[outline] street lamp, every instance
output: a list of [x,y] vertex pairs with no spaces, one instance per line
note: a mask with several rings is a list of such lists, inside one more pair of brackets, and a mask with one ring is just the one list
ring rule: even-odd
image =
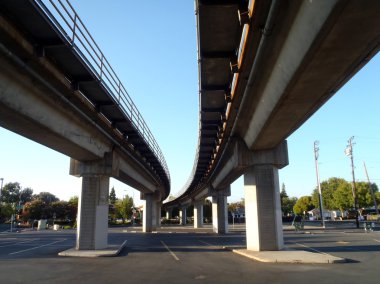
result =
[[316,169],[317,180],[319,196],[320,216],[321,214],[322,227],[325,228],[325,224],[323,210],[323,203],[321,189],[319,174],[318,161],[319,154],[319,150],[318,145],[319,145],[319,141],[315,141],[314,144],[314,145],[315,165]]

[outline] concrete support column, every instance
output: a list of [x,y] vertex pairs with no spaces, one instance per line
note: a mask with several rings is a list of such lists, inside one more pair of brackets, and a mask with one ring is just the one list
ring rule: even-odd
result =
[[153,208],[153,194],[146,194],[144,195],[145,203],[144,201],[143,216],[143,232],[152,232],[153,226],[152,216]]
[[245,203],[246,229],[246,237],[247,249],[255,251],[280,250],[284,247],[281,212],[278,169],[272,165],[257,165],[249,168],[244,175]]
[[213,232],[218,234],[222,234],[227,233],[228,229],[228,225],[226,223],[225,216],[227,215],[223,212],[226,210],[226,203],[227,205],[226,199],[228,199],[224,196],[220,196],[216,195],[212,197],[212,220]]
[[187,206],[182,206],[179,211],[180,223],[182,225],[186,225],[187,221],[187,213],[186,215]]
[[155,231],[157,230],[158,223],[157,222],[157,203],[154,199],[152,202],[151,218],[152,220],[152,230]]
[[145,200],[143,215],[143,232],[150,232],[155,231],[159,226],[160,228],[161,204],[161,200],[159,192],[156,191],[155,193],[149,193],[141,194],[141,199]]
[[159,228],[161,227],[161,207],[162,203],[163,202],[160,201],[156,202],[156,227]]
[[75,176],[82,177],[82,188],[79,198],[77,224],[76,249],[79,250],[90,250],[103,249],[108,246],[108,214],[109,208],[108,204],[109,186],[109,178],[112,173],[112,156],[108,152],[103,159],[84,163],[73,159],[70,160],[70,174]]
[[194,203],[194,228],[199,228],[203,227],[203,200],[199,200]]
[[108,243],[108,203],[109,181],[109,176],[87,175],[87,174],[82,177],[82,190],[79,199],[77,225],[77,231],[76,250],[88,250],[103,249],[107,247]]
[[[212,195],[212,214],[213,232],[217,233],[218,234],[223,234],[228,233],[228,217],[227,196],[231,194],[230,193],[230,187],[229,187],[222,191],[216,193]],[[229,193],[226,194],[226,192],[229,192]]]
[[173,208],[167,208],[166,211],[166,219],[168,219],[168,220],[172,218],[172,214]]

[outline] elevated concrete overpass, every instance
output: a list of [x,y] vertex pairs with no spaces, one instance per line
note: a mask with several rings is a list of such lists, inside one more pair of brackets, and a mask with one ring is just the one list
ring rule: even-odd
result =
[[348,1],[274,1],[258,0],[254,1],[232,0],[196,0],[196,12],[198,39],[200,122],[198,147],[192,173],[178,198],[164,204],[168,211],[177,206],[181,208],[182,222],[186,222],[185,208],[194,204],[194,227],[202,226],[202,206],[204,198],[212,195],[213,211],[213,226],[215,232],[224,233],[228,231],[226,198],[230,193],[230,184],[244,174],[245,202],[247,233],[247,248],[253,250],[280,250],[283,246],[278,170],[288,164],[286,138],[308,119],[378,52],[380,43],[380,2],[375,0],[365,1],[356,0]]
[[82,177],[82,189],[79,202],[77,249],[99,249],[107,246],[109,178],[113,177],[139,190],[146,203],[144,214],[144,231],[150,232],[159,222],[160,205],[170,192],[170,175],[164,157],[153,136],[123,85],[69,2],[62,1],[18,0],[0,0],[0,125],[5,128],[71,157],[70,174]]

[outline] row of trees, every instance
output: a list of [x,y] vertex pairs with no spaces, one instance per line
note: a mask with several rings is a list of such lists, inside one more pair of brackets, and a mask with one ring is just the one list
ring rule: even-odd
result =
[[[321,188],[323,204],[323,208],[327,210],[339,210],[342,212],[352,209],[354,206],[354,200],[352,190],[352,183],[341,178],[333,177],[321,183]],[[286,191],[284,183],[282,186],[280,193],[281,203],[281,208],[283,216],[291,216],[294,214],[302,214],[315,208],[319,208],[319,196],[318,187],[313,190],[311,195],[303,196],[298,199],[297,197],[289,197]],[[374,204],[371,192],[371,187],[378,205],[380,203],[380,193],[378,187],[375,183],[370,184],[366,182],[356,182],[356,193],[359,208],[364,208],[373,207]],[[236,208],[244,208],[244,198],[242,201],[229,204],[229,211],[236,211]]]
[[24,204],[31,201],[36,200],[41,200],[46,203],[56,202],[60,200],[56,196],[48,192],[42,192],[38,194],[33,194],[33,190],[29,187],[22,189],[20,184],[17,182],[11,182],[6,184],[3,188],[1,193],[1,197],[0,201],[3,203],[12,204]]
[[29,188],[22,189],[21,185],[17,182],[6,183],[1,192],[0,207],[0,220],[4,221],[10,219],[12,215],[16,215],[17,219],[25,222],[30,220],[43,219],[54,219],[69,222],[75,222],[77,213],[78,201],[78,197],[73,197],[68,201],[60,201],[55,195],[48,192],[43,192],[36,194],[33,193],[33,189]]
[[[322,200],[323,202],[323,208],[327,210],[339,210],[342,212],[354,208],[354,201],[352,189],[352,183],[349,182],[341,178],[333,177],[321,183]],[[356,193],[359,208],[364,208],[373,207],[374,203],[371,192],[371,187],[374,194],[374,196],[378,204],[380,203],[380,193],[376,184],[374,183],[370,184],[366,182],[356,182]],[[298,199],[294,205],[293,210],[295,214],[302,214],[314,208],[319,208],[319,193],[317,188],[315,188],[310,196],[303,196]]]
[[[1,193],[0,206],[0,221],[9,220],[14,213],[23,221],[38,219],[50,219],[65,220],[69,222],[75,222],[77,213],[78,201],[78,196],[73,197],[68,201],[61,201],[54,195],[48,192],[42,192],[38,194],[34,194],[32,189],[28,187],[23,189],[18,182],[11,182],[4,185]],[[133,213],[137,217],[133,209],[134,204],[133,199],[127,195],[120,199],[116,197],[115,189],[112,188],[109,195],[109,203],[110,205],[109,216],[111,220],[122,219],[124,221],[133,217]]]
[[[28,187],[23,189],[18,182],[6,183],[2,190],[0,201],[0,221],[10,220],[12,215],[16,215],[17,219],[25,222],[30,220],[47,219],[55,219],[62,222],[68,222],[74,224],[76,220],[78,204],[78,196],[71,197],[69,201],[62,201],[54,195],[48,192],[42,192],[38,194],[34,194],[32,189]],[[109,197],[109,216],[111,220],[122,219],[124,221],[133,217],[133,213],[138,218],[137,214],[133,212],[133,198],[127,195],[120,199],[116,198],[115,189],[112,187]]]
[[53,219],[61,221],[59,222],[71,223],[75,223],[77,214],[78,202],[78,197],[73,197],[68,201],[56,201],[47,203],[42,200],[38,199],[27,202],[24,206],[19,215],[21,220],[25,222],[29,220],[48,219]]
[[[33,194],[32,188],[24,188],[23,190],[18,182],[12,182],[7,184],[2,188],[0,203],[0,220],[9,219],[11,215],[16,213],[24,221],[32,219],[55,219],[71,221],[74,222],[76,219],[78,203],[78,197],[73,197],[68,201],[61,201],[54,195],[48,192],[42,192],[38,194]],[[341,178],[332,177],[326,181],[321,182],[321,186],[323,205],[326,210],[336,210],[345,211],[353,208],[354,202],[351,183]],[[298,199],[295,197],[289,197],[286,192],[285,186],[283,183],[280,194],[283,216],[288,216],[294,214],[302,214],[315,208],[319,208],[319,195],[316,187],[310,196],[303,196]],[[110,207],[109,216],[111,220],[122,219],[123,223],[128,219],[139,218],[134,209],[134,203],[133,198],[127,195],[120,199],[116,197],[115,189],[112,188],[109,195],[109,201]],[[380,201],[380,193],[376,183],[356,182],[356,194],[358,201],[359,208],[372,207],[374,203],[371,192],[371,187],[378,204]],[[244,200],[229,204],[229,211],[234,211],[238,208],[244,208]],[[211,204],[205,203],[204,210],[205,215],[211,215]],[[191,208],[189,208],[189,216],[192,216]]]

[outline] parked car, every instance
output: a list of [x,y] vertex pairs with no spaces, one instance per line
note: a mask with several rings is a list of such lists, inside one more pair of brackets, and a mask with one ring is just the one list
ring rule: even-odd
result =
[[348,210],[346,215],[346,219],[356,219],[356,210]]
[[372,213],[371,213],[367,215],[366,218],[367,221],[379,221],[380,219],[380,214]]
[[375,221],[378,219],[378,214],[376,213],[376,209],[368,208],[361,210],[361,214],[364,218],[364,220],[368,220]]

